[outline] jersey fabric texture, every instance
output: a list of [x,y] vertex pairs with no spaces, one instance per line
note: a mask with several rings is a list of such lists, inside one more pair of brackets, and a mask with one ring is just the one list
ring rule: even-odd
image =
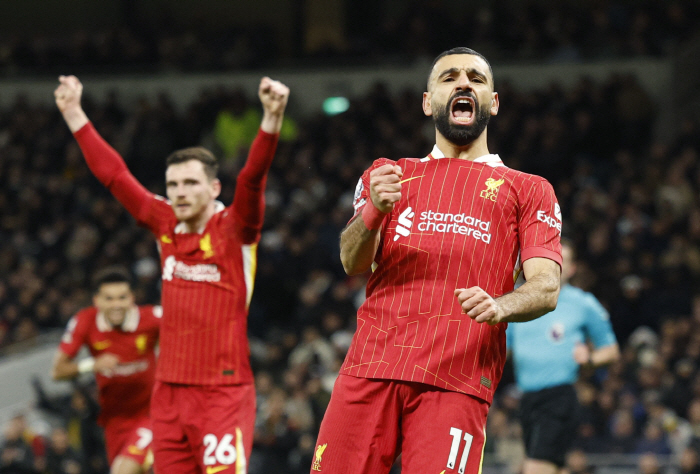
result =
[[129,310],[121,328],[114,328],[103,314],[94,307],[84,309],[78,312],[69,322],[59,347],[61,351],[71,358],[75,357],[84,344],[94,358],[106,353],[115,354],[119,359],[119,364],[110,376],[95,372],[101,410],[98,421],[102,426],[125,423],[131,425],[131,420],[149,416],[150,399],[155,378],[156,366],[155,348],[158,342],[162,310],[160,306],[136,306]]
[[368,281],[365,301],[358,311],[356,332],[340,373],[359,377],[388,379],[422,383],[475,396],[490,403],[501,376],[506,355],[505,334],[506,324],[489,325],[476,323],[463,313],[453,290],[459,288],[480,287],[495,298],[512,291],[523,261],[535,257],[544,257],[561,264],[561,213],[551,185],[543,178],[505,167],[497,155],[486,155],[473,161],[442,157],[436,146],[432,154],[422,159],[406,158],[395,161],[380,158],[364,173],[356,188],[354,202],[356,217],[369,200],[369,177],[371,171],[385,164],[399,165],[403,171],[401,198],[384,220],[373,272]]
[[447,473],[460,474],[481,472],[488,404],[483,400],[461,393],[414,382],[359,378],[340,374],[333,388],[333,395],[321,425],[310,473],[355,474],[361,473],[384,474],[389,473],[396,457],[401,452],[402,474]]
[[572,384],[577,380],[579,367],[573,357],[575,344],[591,341],[597,349],[617,343],[610,321],[608,313],[593,295],[568,284],[561,287],[557,308],[553,311],[533,321],[509,325],[507,332],[507,346],[512,351],[516,382],[519,388],[525,392],[535,391],[559,385]]
[[256,268],[256,248],[263,222],[265,178],[276,148],[278,135],[268,134],[260,130],[251,148],[248,160],[238,176],[234,201],[228,208],[221,205],[200,233],[185,233],[167,200],[148,191],[131,174],[119,154],[99,136],[92,125],[88,124],[74,134],[93,173],[112,193],[139,223],[153,232],[159,246],[162,269],[162,292],[163,318],[159,361],[156,376],[157,380],[170,383],[194,385],[231,385],[252,383],[253,379],[249,361],[249,347],[247,337],[247,315]]

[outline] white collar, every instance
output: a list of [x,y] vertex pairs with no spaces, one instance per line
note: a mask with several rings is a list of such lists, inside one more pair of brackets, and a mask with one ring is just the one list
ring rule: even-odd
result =
[[[505,166],[500,158],[498,154],[488,154],[479,157],[473,160],[473,162],[482,163],[486,164],[493,167]],[[427,161],[431,159],[431,158],[436,159],[444,158],[445,157],[444,153],[440,150],[436,144],[430,154],[426,157],[420,161]]]
[[[137,330],[140,320],[140,312],[137,306],[132,306],[127,312],[123,323],[121,326],[121,330],[125,332],[134,332]],[[101,332],[107,332],[113,330],[114,326],[107,319],[103,312],[98,312],[96,316],[96,321],[97,329]]]
[[[176,226],[174,230],[175,234],[182,234],[187,233],[187,225],[183,222],[179,222]],[[215,209],[215,214],[220,212],[225,209],[225,205],[219,200],[214,201]],[[201,233],[206,225],[206,222],[203,227],[197,230],[197,233]]]

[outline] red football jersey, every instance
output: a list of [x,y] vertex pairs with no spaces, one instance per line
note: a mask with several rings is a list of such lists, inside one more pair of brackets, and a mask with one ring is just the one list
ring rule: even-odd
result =
[[163,319],[161,327],[160,350],[156,379],[163,382],[200,385],[228,385],[252,383],[253,378],[249,360],[249,348],[247,336],[247,317],[256,268],[256,251],[263,221],[266,176],[276,148],[278,136],[260,130],[250,149],[248,160],[238,176],[233,203],[228,208],[217,202],[217,211],[200,233],[186,233],[183,224],[179,224],[169,202],[164,198],[151,193],[138,183],[115,150],[103,140],[89,123],[74,134],[93,173],[131,213],[140,225],[147,227],[155,236],[159,247],[162,267],[162,293]]
[[357,216],[369,198],[369,172],[385,163],[398,164],[403,170],[401,199],[385,218],[381,232],[381,240],[366,290],[367,298],[358,311],[357,329],[341,371],[348,375],[419,382],[470,394],[490,402],[501,376],[506,354],[505,343],[506,324],[491,326],[474,322],[462,312],[453,290],[478,286],[495,298],[512,291],[522,262],[533,257],[546,257],[561,264],[561,214],[552,187],[545,179],[507,168],[497,155],[487,155],[472,161],[453,158],[436,158],[440,153],[436,146],[432,154],[423,159],[377,160],[363,175],[356,189],[354,203]]
[[93,357],[108,353],[116,355],[120,362],[110,377],[97,373],[95,375],[98,386],[101,411],[99,420],[102,425],[117,418],[129,419],[148,415],[151,394],[155,379],[156,365],[155,348],[158,342],[162,308],[158,306],[135,306],[129,311],[121,328],[114,328],[102,313],[94,307],[84,309],[79,312],[69,321],[60,345],[60,350],[71,358],[75,357],[83,345],[87,346]]

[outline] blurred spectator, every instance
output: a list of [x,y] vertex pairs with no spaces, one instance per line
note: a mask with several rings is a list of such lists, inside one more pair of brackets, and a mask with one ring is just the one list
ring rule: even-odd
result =
[[636,444],[634,452],[638,454],[651,453],[661,455],[666,455],[671,454],[671,450],[666,440],[663,428],[657,422],[649,422],[644,428],[641,439]]
[[35,456],[31,446],[24,438],[24,433],[26,426],[23,415],[17,415],[8,422],[4,429],[4,439],[0,453],[0,473],[13,474],[34,474],[38,472],[35,465]]
[[[66,396],[57,396],[49,397],[45,392],[38,378],[34,378],[33,383],[37,399],[36,407],[58,417],[62,426],[67,428],[67,440],[70,446],[71,453],[82,452],[80,472],[84,474],[100,474],[107,470],[107,460],[102,430],[97,424],[97,418],[99,411],[96,395],[96,388],[82,385],[78,382],[73,382],[73,391]],[[57,436],[59,443],[63,441],[60,432]]]
[[594,474],[594,468],[590,464],[585,453],[581,450],[572,450],[567,454],[566,459],[566,468],[569,474]]
[[700,456],[696,448],[692,447],[687,447],[683,452],[680,459],[679,466],[679,474],[700,474]]
[[51,431],[50,442],[47,448],[47,472],[50,474],[83,474],[82,461],[76,451],[69,445],[68,434],[64,428],[58,427]]
[[662,474],[663,472],[660,462],[656,454],[647,453],[641,455],[638,460],[638,464],[639,474]]

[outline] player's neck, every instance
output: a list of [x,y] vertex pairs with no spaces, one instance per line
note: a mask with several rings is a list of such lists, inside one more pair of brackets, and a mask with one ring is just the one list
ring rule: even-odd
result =
[[445,157],[457,158],[472,161],[489,153],[486,137],[486,131],[484,131],[475,141],[463,146],[458,146],[448,140],[438,132],[436,132],[436,144]]
[[205,228],[208,222],[215,213],[215,203],[213,200],[201,213],[187,220],[180,221],[181,224],[184,225],[186,233],[201,233]]

